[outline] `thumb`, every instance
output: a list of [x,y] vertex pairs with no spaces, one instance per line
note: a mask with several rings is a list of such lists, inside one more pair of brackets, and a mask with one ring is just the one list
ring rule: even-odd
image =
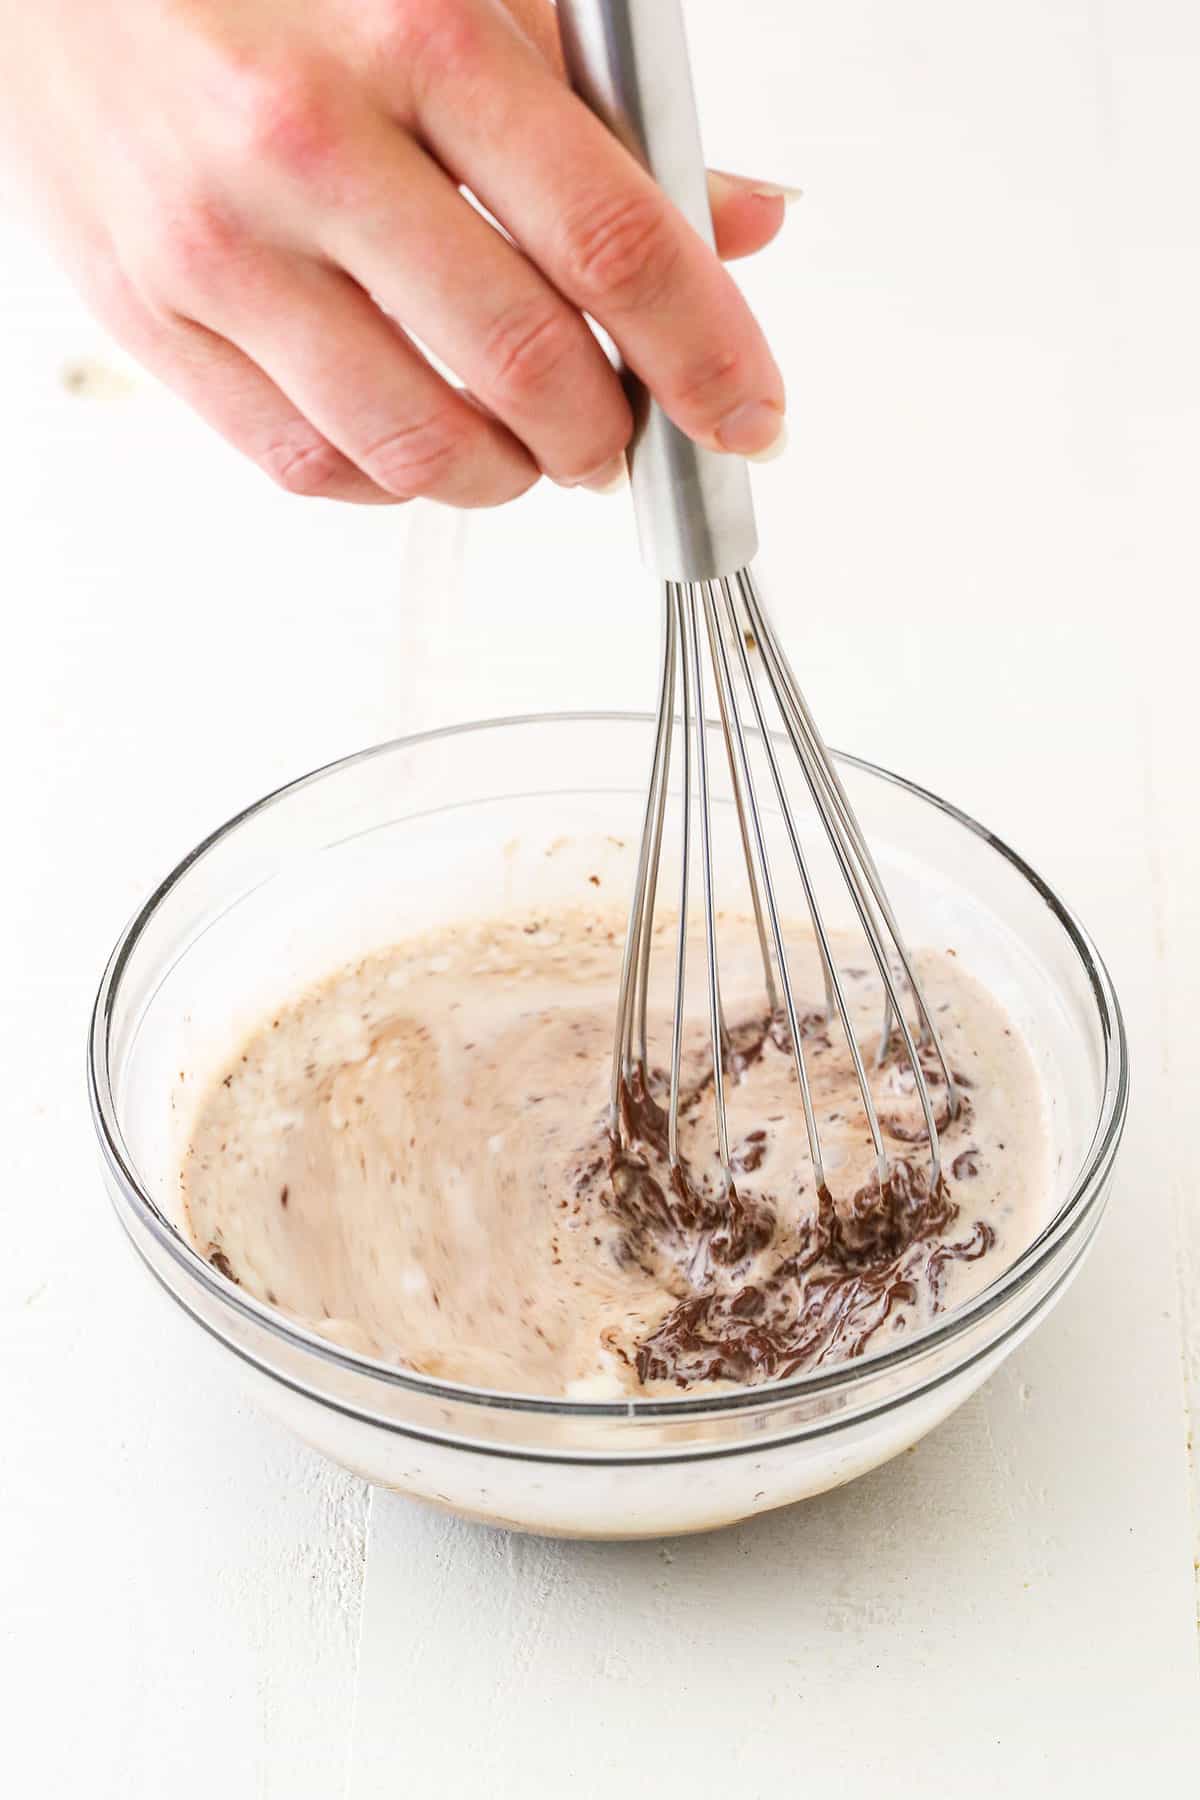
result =
[[801,189],[720,171],[710,171],[708,176],[709,198],[718,255],[727,262],[759,251],[776,236],[783,224],[787,206],[800,197]]

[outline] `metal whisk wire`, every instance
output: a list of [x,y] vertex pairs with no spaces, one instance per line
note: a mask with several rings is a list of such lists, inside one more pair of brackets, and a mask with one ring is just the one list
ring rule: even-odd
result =
[[[929,1083],[936,1074],[944,1088],[947,1121],[959,1106],[955,1083],[873,857],[749,570],[759,542],[745,463],[687,439],[638,382],[628,378],[637,423],[629,469],[644,560],[664,584],[663,659],[652,765],[620,983],[610,1102],[612,1131],[619,1140],[632,1136],[655,1083],[647,1040],[649,976],[667,803],[677,729],[680,741],[682,846],[666,1120],[667,1149],[674,1177],[684,1180],[679,1140],[693,839],[699,844],[716,1139],[726,1192],[733,1192],[725,1081],[741,1072],[722,1010],[718,949],[713,787],[705,709],[708,687],[714,692],[760,949],[768,1016],[788,1031],[818,1189],[825,1189],[825,1169],[797,1002],[753,761],[761,754],[817,942],[825,989],[825,1019],[840,1026],[855,1072],[882,1188],[891,1171],[882,1125],[780,756],[792,750],[883,986],[884,1014],[874,1067],[886,1066],[899,1036],[921,1110],[934,1186],[942,1173],[938,1126]],[[566,66],[578,95],[661,184],[697,233],[714,242],[680,0],[559,0],[557,11]]]
[[[801,1023],[752,754],[761,751],[816,940],[825,982],[825,1018],[840,1024],[857,1080],[881,1186],[890,1178],[891,1164],[870,1079],[786,779],[763,688],[795,755],[886,995],[875,1067],[883,1067],[898,1034],[918,1098],[929,1149],[929,1180],[935,1187],[941,1175],[939,1128],[921,1050],[933,1057],[946,1092],[946,1118],[953,1118],[959,1105],[955,1083],[878,871],[832,761],[783,652],[750,570],[739,570],[732,578],[664,584],[663,661],[652,767],[620,985],[611,1090],[611,1125],[618,1138],[624,1133],[623,1094],[650,1095],[654,1083],[647,1040],[647,995],[659,870],[676,729],[681,737],[681,847],[667,1115],[668,1155],[673,1171],[680,1170],[679,1128],[692,867],[697,838],[701,863],[710,1047],[717,1146],[726,1190],[735,1186],[729,1146],[725,1077],[736,1069],[721,1001],[713,817],[702,643],[705,639],[761,953],[768,1014],[786,1023],[818,1190],[827,1183]],[[915,1032],[906,1015],[901,978],[915,1017]],[[739,704],[739,687],[749,704],[749,727]],[[674,715],[677,692],[682,696],[681,717]]]

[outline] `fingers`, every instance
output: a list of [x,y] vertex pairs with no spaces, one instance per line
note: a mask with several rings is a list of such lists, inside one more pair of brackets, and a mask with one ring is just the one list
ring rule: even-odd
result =
[[130,353],[204,417],[225,439],[251,459],[284,491],[362,504],[396,504],[398,497],[381,487],[336,448],[261,369],[237,348],[206,328],[181,320],[169,324],[142,305],[125,285],[112,279],[92,284],[93,302],[102,320]]
[[783,382],[761,332],[731,277],[648,176],[577,98],[564,88],[505,15],[481,7],[476,10],[433,8],[408,74],[417,127],[443,164],[472,189],[564,296],[599,321],[681,429],[711,447],[753,455],[767,451],[783,434]]
[[451,369],[530,452],[538,467],[563,485],[611,485],[632,426],[628,402],[613,369],[576,307],[569,305],[541,273],[464,199],[450,179],[408,136],[380,120],[378,143],[359,152],[373,173],[366,203],[330,216],[321,226],[323,250]]
[[[709,195],[717,251],[722,260],[731,261],[758,252],[777,235],[783,223],[787,204],[798,196],[798,189],[717,171],[709,171]],[[555,8],[550,0],[504,0],[505,8],[553,73],[566,80]]]
[[[217,131],[215,161],[147,208],[124,208],[121,243],[103,263],[122,270],[120,303],[105,314],[125,344],[286,490],[377,504],[424,496],[463,506],[493,506],[521,494],[543,471],[566,485],[612,486],[633,425],[625,393],[583,314],[598,319],[683,429],[712,446],[752,454],[765,448],[782,426],[783,386],[756,324],[721,264],[638,166],[562,84],[543,0],[514,0],[522,27],[482,0],[407,9],[405,31],[373,60],[345,108],[311,69],[302,80],[256,77],[228,133]],[[783,218],[783,193],[734,177],[711,177],[714,231],[721,255],[745,255],[770,240]],[[379,107],[379,83],[403,38],[405,103]],[[465,182],[512,236],[497,231],[457,189]],[[467,384],[459,391],[422,355],[421,344]]]
[[207,298],[192,291],[190,302],[203,306],[208,326],[151,306],[114,271],[91,284],[92,304],[119,341],[288,492],[368,504],[396,504],[419,495],[466,507],[494,505],[517,496],[537,480],[538,470],[522,447],[469,397],[451,388],[348,278],[299,259],[265,251],[233,281],[227,268]]
[[251,281],[225,284],[208,299],[208,313],[223,332],[251,357],[332,445],[385,493],[397,499],[423,497],[462,507],[492,507],[516,497],[535,483],[540,471],[528,452],[501,423],[446,382],[358,285],[339,272],[297,256],[261,251]]

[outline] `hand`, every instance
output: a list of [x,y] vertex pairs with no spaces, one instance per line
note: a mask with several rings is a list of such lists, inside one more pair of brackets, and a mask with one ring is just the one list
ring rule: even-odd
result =
[[[778,369],[735,283],[643,172],[562,82],[553,9],[540,0],[335,0],[43,0],[0,13],[0,116],[71,271],[113,335],[289,491],[374,503],[426,496],[460,506],[492,506],[524,492],[542,472],[563,485],[611,486],[632,426],[624,392],[582,315],[595,317],[682,430],[713,448],[760,454],[781,436],[784,396]],[[722,254],[758,249],[780,228],[786,191],[713,176],[714,221]],[[462,184],[502,226],[499,232],[463,194]]]

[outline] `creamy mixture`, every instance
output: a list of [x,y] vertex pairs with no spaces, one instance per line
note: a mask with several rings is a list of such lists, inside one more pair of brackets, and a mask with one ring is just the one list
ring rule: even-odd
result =
[[[917,967],[961,1096],[954,1119],[936,1059],[922,1054],[943,1143],[943,1179],[935,1184],[914,1080],[899,1036],[872,1082],[891,1164],[882,1189],[845,1035],[817,1008],[823,989],[814,945],[800,936],[790,952],[826,1176],[817,1189],[788,1029],[767,1017],[756,936],[747,921],[721,919],[722,994],[731,1037],[725,1080],[735,1187],[726,1193],[717,1159],[700,940],[694,943],[681,1112],[682,1177],[672,1180],[663,1135],[673,921],[657,924],[649,1092],[636,1080],[624,1094],[621,1142],[608,1130],[609,1059],[624,919],[583,912],[482,924],[403,944],[344,971],[266,1020],[202,1100],[181,1176],[185,1224],[202,1255],[248,1291],[338,1343],[425,1373],[499,1389],[594,1398],[695,1391],[780,1377],[889,1346],[987,1285],[1042,1228],[1050,1194],[1050,1153],[1039,1085],[1029,1053],[994,999],[945,952],[920,953]],[[856,1034],[872,1070],[882,1017],[881,986],[857,942],[837,946]]]

